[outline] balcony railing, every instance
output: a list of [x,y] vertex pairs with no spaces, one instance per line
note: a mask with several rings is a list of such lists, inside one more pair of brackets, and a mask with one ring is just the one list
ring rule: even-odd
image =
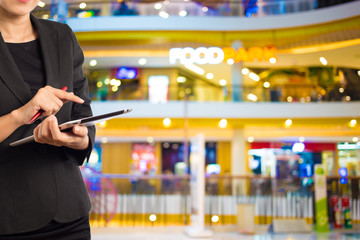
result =
[[[93,207],[90,215],[92,227],[115,226],[155,226],[186,225],[190,224],[190,212],[191,196],[189,190],[189,175],[180,176],[167,174],[154,176],[144,175],[112,174],[102,174],[93,172],[89,169],[83,169],[84,179],[90,195]],[[316,221],[314,211],[314,186],[312,178],[289,177],[285,179],[262,177],[245,177],[224,175],[220,176],[211,175],[206,178],[205,221],[207,225],[220,225],[235,224],[242,219],[239,214],[245,207],[248,211],[247,221],[252,221],[258,225],[269,225],[273,219],[302,219],[311,224]],[[340,178],[327,178],[328,194],[329,217],[330,227],[334,224],[335,211],[343,212],[342,202],[348,200],[353,224],[360,223],[359,177],[349,178],[347,183],[340,183]]]
[[41,18],[50,18],[56,20],[63,21],[67,18],[76,17],[80,18],[98,16],[130,16],[134,15],[147,16],[160,15],[161,17],[176,16],[186,17],[187,16],[232,16],[259,17],[269,15],[275,15],[306,11],[342,3],[349,2],[349,0],[328,1],[320,0],[284,0],[280,1],[262,0],[246,1],[238,0],[222,1],[200,0],[183,1],[177,0],[153,1],[136,1],[132,0],[126,1],[115,1],[111,0],[103,1],[92,1],[85,4],[78,2],[67,3],[63,0],[58,0],[56,4],[50,4],[35,9],[34,14]]
[[165,88],[143,87],[135,83],[133,85],[124,83],[117,87],[103,84],[96,86],[96,82],[90,84],[90,96],[93,101],[126,101],[130,100],[143,101],[147,101],[150,103],[165,103],[169,101],[178,101],[205,102],[287,102],[306,103],[310,102],[314,103],[329,102],[335,101],[338,102],[360,101],[360,92],[355,89],[360,89],[360,85],[352,89],[347,89],[343,86],[339,86],[334,84],[330,84],[326,86],[320,86],[313,84],[293,84],[264,87],[263,85],[255,86],[243,86],[229,85],[225,86],[205,85],[187,85],[182,84]]
[[[335,67],[324,68],[318,67],[314,67],[300,72],[286,69],[268,70],[251,70],[259,72],[258,79],[253,80],[249,75],[242,75],[243,84],[239,85],[233,84],[224,79],[219,80],[209,79],[186,72],[179,71],[175,72],[176,76],[171,78],[169,73],[160,76],[152,75],[141,69],[134,69],[140,73],[134,73],[135,78],[131,79],[119,79],[115,78],[114,71],[108,69],[102,70],[86,70],[85,73],[89,81],[90,98],[95,101],[122,100],[126,100],[147,101],[151,103],[165,103],[169,101],[218,102],[297,102],[305,103],[310,102],[323,102],[334,101],[341,102],[360,101],[360,71],[356,69],[339,68],[339,76],[335,74]],[[150,77],[147,75],[153,76],[150,83]]]

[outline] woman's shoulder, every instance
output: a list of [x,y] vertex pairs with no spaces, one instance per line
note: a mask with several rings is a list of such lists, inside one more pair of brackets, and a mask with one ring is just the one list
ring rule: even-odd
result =
[[71,32],[71,29],[67,24],[58,22],[51,20],[36,18],[34,18],[42,28],[49,29],[57,31],[61,33],[64,32],[68,33],[70,29]]

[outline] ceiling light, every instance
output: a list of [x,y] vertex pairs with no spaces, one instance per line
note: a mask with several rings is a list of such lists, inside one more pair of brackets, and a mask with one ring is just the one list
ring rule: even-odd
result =
[[270,87],[270,83],[268,82],[264,82],[263,84],[264,88],[269,88]]
[[80,3],[79,6],[80,9],[85,9],[87,5],[87,4],[83,2],[84,3]]
[[117,80],[113,78],[113,79],[110,80],[110,85],[115,86],[117,82]]
[[275,64],[277,61],[278,60],[274,57],[273,57],[269,59],[269,61],[271,64]]
[[354,142],[358,142],[359,138],[357,137],[353,137],[352,140]]
[[358,75],[360,78],[360,71],[359,69],[357,73]]
[[151,222],[155,222],[157,218],[155,214],[151,214],[149,217],[149,219]]
[[226,128],[227,124],[227,120],[225,119],[221,119],[218,125],[220,128]]
[[97,87],[99,88],[103,86],[103,83],[100,81],[97,82]]
[[168,13],[164,11],[160,11],[159,14],[159,16],[165,19],[166,19],[170,16],[169,15]]
[[106,121],[103,121],[99,123],[99,126],[103,128],[106,127]]
[[220,85],[222,86],[226,86],[227,82],[225,79],[221,79],[219,82]]
[[156,3],[154,6],[154,8],[158,10],[162,8],[162,4],[160,3]]
[[113,93],[114,92],[118,91],[118,86],[113,86],[112,89]]
[[204,69],[201,68],[193,64],[185,64],[184,67],[200,75],[203,75],[205,73]]
[[249,75],[250,78],[255,81],[259,81],[260,79],[260,77],[256,74],[252,72],[250,72]]
[[145,65],[147,62],[146,58],[141,58],[138,60],[138,64],[141,65]]
[[97,60],[93,59],[94,60],[91,60],[89,64],[91,65],[89,66],[96,66],[97,64]]
[[214,224],[215,223],[219,221],[219,216],[215,215],[213,216],[212,216],[211,220]]
[[250,143],[254,142],[254,137],[250,136],[247,138],[247,141]]
[[251,101],[255,101],[254,102],[258,100],[257,96],[254,94],[251,93],[247,95],[247,99]]
[[213,79],[214,78],[214,74],[212,73],[207,73],[206,76],[207,79]]
[[357,120],[356,119],[352,119],[349,124],[351,128],[352,127],[355,127],[357,123]]
[[299,142],[303,143],[305,140],[305,138],[304,137],[300,137],[299,140]]
[[39,7],[43,8],[45,5],[45,3],[41,1],[39,1],[38,4]]
[[184,17],[187,15],[187,11],[183,10],[179,12],[179,16]]
[[287,97],[287,102],[292,102],[293,100],[294,99],[290,96]]
[[242,74],[245,75],[249,74],[249,72],[250,72],[248,68],[243,68],[242,70]]
[[292,120],[291,119],[287,119],[285,122],[285,126],[288,127],[290,127],[292,124]]
[[163,119],[163,124],[165,127],[169,127],[171,124],[171,119],[170,118],[167,118]]
[[110,79],[108,78],[106,79],[105,79],[104,83],[107,85],[111,84],[110,83]]
[[230,58],[230,59],[227,60],[227,64],[229,65],[233,65],[234,64],[234,60]]
[[208,12],[208,7],[203,7],[202,10],[204,12]]
[[327,61],[324,57],[320,57],[320,61],[323,65],[327,65]]
[[177,82],[180,83],[185,83],[186,82],[186,78],[182,76],[178,76],[180,77],[177,77]]

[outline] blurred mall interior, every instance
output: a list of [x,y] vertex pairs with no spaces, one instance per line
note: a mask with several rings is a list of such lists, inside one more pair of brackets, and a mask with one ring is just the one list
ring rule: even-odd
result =
[[[32,14],[38,17],[66,23],[73,29],[84,52],[84,73],[88,80],[94,115],[130,108],[132,112],[97,125],[97,136],[93,152],[88,162],[81,168],[92,202],[91,222],[95,239],[148,239],[140,231],[148,231],[159,239],[168,239],[172,232],[175,239],[188,239],[182,234],[192,227],[205,236],[213,235],[215,239],[351,239],[360,238],[360,195],[359,190],[360,168],[360,69],[360,1],[322,0],[61,0],[42,0]],[[161,232],[169,234],[161,237]]]

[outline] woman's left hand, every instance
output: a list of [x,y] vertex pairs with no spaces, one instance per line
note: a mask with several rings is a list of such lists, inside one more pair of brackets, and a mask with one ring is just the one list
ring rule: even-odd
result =
[[71,132],[61,132],[59,128],[57,118],[53,115],[48,117],[40,124],[34,129],[34,138],[36,142],[60,147],[61,146],[69,147],[70,148],[79,150],[83,150],[87,148],[89,144],[88,131],[87,126],[74,126]]

